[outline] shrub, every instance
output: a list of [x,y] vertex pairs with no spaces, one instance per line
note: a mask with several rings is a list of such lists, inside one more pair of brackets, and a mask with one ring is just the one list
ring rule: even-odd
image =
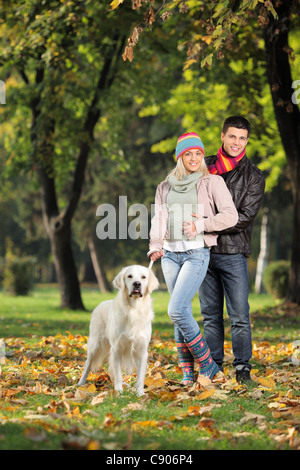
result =
[[14,295],[27,295],[33,287],[34,283],[34,269],[36,262],[35,258],[30,256],[24,257],[19,257],[11,253],[7,253],[5,259],[5,263],[3,277],[3,286],[4,290]]
[[274,296],[275,298],[280,299],[285,298],[287,294],[289,277],[290,263],[284,260],[272,262],[265,269],[263,277],[263,281],[266,291]]

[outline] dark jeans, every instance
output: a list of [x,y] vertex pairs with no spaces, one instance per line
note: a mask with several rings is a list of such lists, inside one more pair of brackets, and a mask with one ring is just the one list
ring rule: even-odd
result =
[[222,367],[224,356],[224,324],[223,317],[224,295],[225,295],[227,310],[231,323],[232,345],[234,357],[233,365],[239,369],[246,367],[251,371],[251,366],[249,363],[252,353],[251,327],[250,325],[248,295],[248,269],[247,258],[241,254],[219,254],[211,253],[209,267],[205,278],[199,290],[199,294],[201,310],[204,320],[204,334],[214,360],[222,371]]

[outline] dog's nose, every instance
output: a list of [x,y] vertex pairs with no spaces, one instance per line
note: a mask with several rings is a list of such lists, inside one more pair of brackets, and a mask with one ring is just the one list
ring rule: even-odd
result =
[[141,282],[137,281],[136,281],[134,282],[133,283],[133,287],[137,288],[141,287]]

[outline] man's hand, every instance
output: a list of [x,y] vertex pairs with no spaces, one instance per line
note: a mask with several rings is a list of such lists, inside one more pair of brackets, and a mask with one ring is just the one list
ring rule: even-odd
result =
[[193,213],[190,215],[193,215],[191,216],[200,220],[204,219],[202,218],[204,217],[200,214]]

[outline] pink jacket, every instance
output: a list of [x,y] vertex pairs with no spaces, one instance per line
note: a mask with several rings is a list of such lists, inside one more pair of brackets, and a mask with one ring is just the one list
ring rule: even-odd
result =
[[[198,206],[203,205],[204,209],[204,219],[194,221],[197,232],[203,234],[205,245],[209,247],[217,244],[217,234],[211,232],[218,232],[233,226],[238,222],[238,213],[233,202],[231,195],[222,177],[217,175],[209,175],[200,178],[197,184],[198,200]],[[167,196],[170,190],[170,184],[167,180],[163,180],[157,187],[155,198],[155,213],[151,223],[150,236],[150,242],[149,246],[150,250],[162,248],[164,240],[167,236],[168,219]]]

